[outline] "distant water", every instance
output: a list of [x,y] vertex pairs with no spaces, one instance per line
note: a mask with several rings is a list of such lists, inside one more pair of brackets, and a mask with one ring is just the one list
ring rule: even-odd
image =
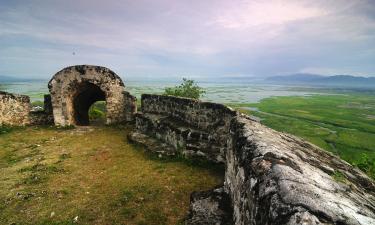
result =
[[[264,98],[275,96],[303,96],[312,94],[316,94],[314,92],[293,90],[295,87],[291,88],[287,86],[275,85],[258,85],[242,83],[209,83],[207,82],[198,84],[203,87],[206,92],[202,100],[223,103],[254,103],[259,101]],[[43,100],[43,95],[48,93],[47,85],[48,81],[43,82],[39,81],[37,82],[19,82],[3,84],[0,84],[0,90],[1,90],[13,93],[22,94],[30,96],[31,101]],[[139,82],[129,81],[131,82],[125,82],[127,92],[128,91],[139,99],[142,93],[157,94],[162,93],[165,87],[175,86],[177,83],[155,82]]]

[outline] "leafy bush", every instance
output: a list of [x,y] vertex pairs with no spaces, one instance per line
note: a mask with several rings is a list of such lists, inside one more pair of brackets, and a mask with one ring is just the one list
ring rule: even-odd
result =
[[174,96],[191,98],[195,99],[199,99],[205,92],[202,88],[197,85],[194,80],[188,80],[190,79],[183,78],[183,80],[181,84],[177,86],[165,88],[164,93],[166,95],[170,95]]
[[104,118],[105,114],[105,113],[98,109],[94,108],[90,108],[89,113],[89,119],[92,120],[97,120],[103,118]]

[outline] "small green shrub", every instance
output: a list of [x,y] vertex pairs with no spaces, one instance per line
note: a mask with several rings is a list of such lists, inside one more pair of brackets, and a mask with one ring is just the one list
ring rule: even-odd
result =
[[191,98],[195,99],[199,99],[205,92],[202,88],[197,85],[194,80],[188,80],[190,79],[183,78],[183,79],[182,83],[178,86],[173,87],[169,87],[165,88],[164,93],[166,95],[170,95],[174,96]]
[[363,153],[361,157],[358,161],[353,163],[356,166],[361,170],[368,174],[371,177],[375,180],[375,160],[370,159],[367,154]]
[[104,118],[104,114],[105,116],[104,112],[101,111],[97,109],[93,108],[91,108],[89,112],[89,119],[91,120],[95,120],[99,119]]

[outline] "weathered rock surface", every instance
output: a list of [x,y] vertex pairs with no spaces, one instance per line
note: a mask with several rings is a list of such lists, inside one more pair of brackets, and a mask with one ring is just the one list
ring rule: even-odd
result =
[[231,119],[236,113],[236,112],[222,105],[214,103],[202,102],[195,100],[185,98],[181,98],[169,96],[151,95],[144,94],[142,97],[142,113],[136,114],[136,126],[138,131],[164,142],[168,144],[181,154],[190,157],[201,157],[214,162],[223,163],[225,160],[225,149],[227,148],[228,132]]
[[31,109],[30,100],[28,96],[20,95],[13,94],[5,92],[0,92],[0,125],[13,125],[22,126],[28,124],[29,124],[30,120],[29,119],[29,113]]
[[225,192],[223,187],[208,191],[197,192],[191,193],[190,207],[189,214],[185,222],[186,225],[213,225],[211,224],[220,225],[228,225],[233,224],[230,203],[229,195]]
[[[231,129],[231,143],[226,154],[226,164],[225,187],[231,197],[234,213],[234,224],[375,224],[375,185],[364,173],[333,155],[311,144],[293,136],[275,131],[266,127],[243,116],[238,116],[232,120]],[[340,173],[346,178],[344,182],[335,181],[334,173]]]
[[136,99],[125,91],[125,87],[120,77],[108,68],[98,66],[82,65],[78,65],[65,68],[54,75],[48,85],[52,99],[52,104],[55,124],[64,126],[69,125],[88,125],[89,121],[88,114],[89,107],[96,101],[106,101],[106,123],[110,124],[133,120],[133,114],[136,110]]
[[[316,224],[357,225],[362,224],[370,225],[375,224],[375,183],[362,172],[335,156],[309,143],[291,135],[278,132],[264,126],[248,117],[241,115],[222,105],[205,103],[189,99],[166,96],[144,95],[142,99],[142,112],[136,115],[136,136],[142,136],[143,142],[148,146],[146,138],[155,138],[179,152],[189,151],[189,138],[194,137],[194,154],[204,156],[208,159],[217,162],[224,162],[226,167],[224,188],[230,199],[229,207],[219,207],[213,190],[202,195],[192,194],[191,214],[187,220],[187,224],[223,224],[227,222],[220,219],[221,211],[225,208],[233,210],[233,224],[269,225]],[[338,174],[345,179],[339,180],[335,178]],[[150,150],[159,149],[149,145]]]
[[141,145],[147,150],[151,152],[155,153],[161,156],[174,156],[178,153],[177,152],[173,147],[167,144],[149,136],[139,132],[133,132],[128,135],[128,139],[130,143],[135,143]]
[[47,109],[40,111],[35,112],[31,110],[30,97],[23,95],[18,95],[4,92],[0,92],[0,125],[22,126],[27,125],[44,125],[53,124],[53,120],[52,113],[51,109],[49,108],[50,104],[50,100],[49,95],[45,95],[45,104]]

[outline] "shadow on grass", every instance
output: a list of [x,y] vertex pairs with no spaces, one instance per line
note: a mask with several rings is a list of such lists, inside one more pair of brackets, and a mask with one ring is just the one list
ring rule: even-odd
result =
[[164,155],[160,158],[158,153],[148,151],[142,146],[138,144],[134,143],[132,143],[136,150],[143,151],[145,157],[150,160],[157,162],[164,163],[181,163],[186,165],[190,167],[194,167],[209,170],[220,176],[224,176],[225,170],[225,165],[222,163],[215,163],[201,157],[187,157],[182,154],[178,154],[173,156],[168,156]]

